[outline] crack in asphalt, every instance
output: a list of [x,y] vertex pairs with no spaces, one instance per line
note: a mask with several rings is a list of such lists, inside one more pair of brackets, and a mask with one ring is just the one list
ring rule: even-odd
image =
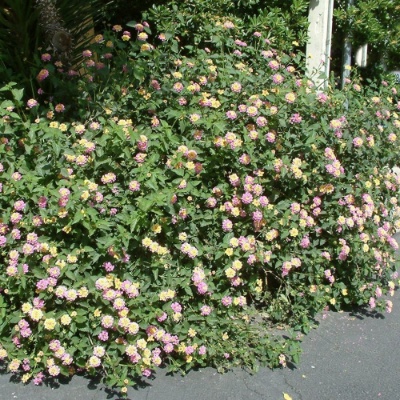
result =
[[284,382],[298,397],[299,398],[295,400],[303,400],[302,394],[290,384],[288,380],[284,374],[283,375]]
[[265,393],[261,393],[256,390],[253,388],[249,386],[248,381],[247,383],[244,377],[239,377],[234,371],[234,374],[238,379],[242,381],[248,390],[262,397],[261,398],[260,400],[262,400],[263,396],[265,396]]

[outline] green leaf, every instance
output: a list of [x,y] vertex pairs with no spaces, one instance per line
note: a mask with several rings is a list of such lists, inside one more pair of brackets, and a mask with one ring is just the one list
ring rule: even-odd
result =
[[24,89],[12,89],[11,91],[15,100],[17,101],[21,101],[21,100],[23,96]]
[[71,225],[73,225],[79,222],[83,219],[83,213],[82,215],[81,210],[78,210],[75,214],[73,219],[71,223]]
[[152,207],[154,203],[152,200],[149,200],[145,198],[142,198],[138,203],[138,205],[139,209],[145,212],[149,211]]
[[137,23],[136,21],[128,21],[130,22],[126,23],[126,26],[133,28],[135,28],[135,27]]
[[65,276],[66,276],[72,281],[70,282],[75,282],[77,277],[76,273],[77,272],[69,269],[68,269],[64,271]]

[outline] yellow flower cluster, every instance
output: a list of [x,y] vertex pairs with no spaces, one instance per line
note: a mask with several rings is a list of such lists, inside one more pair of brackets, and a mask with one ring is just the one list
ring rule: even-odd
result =
[[159,299],[162,301],[167,301],[173,299],[175,297],[176,293],[174,290],[169,289],[165,291],[162,291],[159,295]]
[[165,247],[160,245],[156,242],[151,240],[151,239],[147,237],[142,240],[142,245],[151,252],[154,253],[155,253],[161,256],[165,256],[165,255],[169,254],[169,250]]
[[300,168],[302,164],[302,162],[299,158],[295,158],[292,162],[291,166],[290,168],[295,178],[298,179],[302,178],[303,174],[303,173]]

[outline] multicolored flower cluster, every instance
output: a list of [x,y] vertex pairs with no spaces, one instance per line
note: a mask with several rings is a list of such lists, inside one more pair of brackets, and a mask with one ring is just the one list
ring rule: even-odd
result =
[[[135,34],[118,26],[98,37],[92,47],[83,52],[84,79],[58,71],[71,86],[76,78],[85,98],[85,108],[73,115],[74,105],[57,98],[29,99],[18,114],[18,105],[6,99],[1,106],[0,163],[0,257],[5,267],[0,274],[0,315],[5,324],[0,339],[0,360],[6,361],[10,371],[39,385],[46,377],[72,374],[75,370],[108,371],[111,384],[127,385],[120,377],[150,376],[153,370],[166,362],[183,369],[212,362],[222,366],[264,358],[271,365],[285,365],[298,341],[286,343],[267,336],[271,320],[303,325],[306,318],[327,307],[339,309],[345,304],[365,304],[390,312],[393,304],[383,296],[393,294],[398,282],[393,253],[399,248],[393,236],[400,227],[400,209],[397,196],[400,178],[392,169],[398,151],[400,122],[394,88],[383,84],[378,94],[352,80],[343,90],[357,100],[344,107],[335,88],[322,92],[298,72],[298,57],[279,51],[267,32],[253,32],[244,38],[232,21],[223,20],[210,27],[215,46],[192,48],[190,58],[179,55],[177,39],[165,31],[157,36],[158,48],[149,42],[150,32],[147,22],[134,24]],[[43,87],[54,78],[49,65],[36,78]],[[255,327],[253,322],[264,311],[269,323]],[[41,58],[46,63],[53,62],[46,52]],[[22,119],[28,111],[31,121]]]

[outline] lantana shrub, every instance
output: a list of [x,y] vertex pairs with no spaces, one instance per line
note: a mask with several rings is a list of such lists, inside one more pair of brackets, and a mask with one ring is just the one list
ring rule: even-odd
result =
[[[81,372],[104,375],[109,385],[122,387],[124,393],[137,376],[150,376],[157,366],[168,365],[171,370],[185,371],[195,366],[213,365],[223,369],[235,365],[285,365],[288,360],[296,362],[300,348],[295,331],[308,331],[310,319],[326,307],[337,310],[349,305],[363,305],[390,312],[392,304],[386,295],[393,295],[397,282],[394,233],[400,226],[398,200],[399,177],[391,171],[398,155],[400,123],[396,88],[384,81],[379,87],[362,88],[357,80],[349,81],[343,91],[317,89],[301,72],[302,55],[294,51],[288,55],[275,48],[269,32],[245,32],[227,19],[208,25],[204,34],[209,47],[182,49],[177,38],[163,32],[152,35],[148,23],[132,24],[132,29],[118,27],[97,37],[91,49],[86,49],[79,76],[43,54],[44,65],[37,78],[41,85],[37,99],[23,100],[23,92],[11,84],[1,88],[0,157],[0,263],[0,359],[25,382],[41,383],[44,379]],[[56,91],[48,97],[47,89],[64,84],[77,87],[75,100],[64,103]],[[272,334],[271,327],[278,323],[295,329],[292,338]]]

